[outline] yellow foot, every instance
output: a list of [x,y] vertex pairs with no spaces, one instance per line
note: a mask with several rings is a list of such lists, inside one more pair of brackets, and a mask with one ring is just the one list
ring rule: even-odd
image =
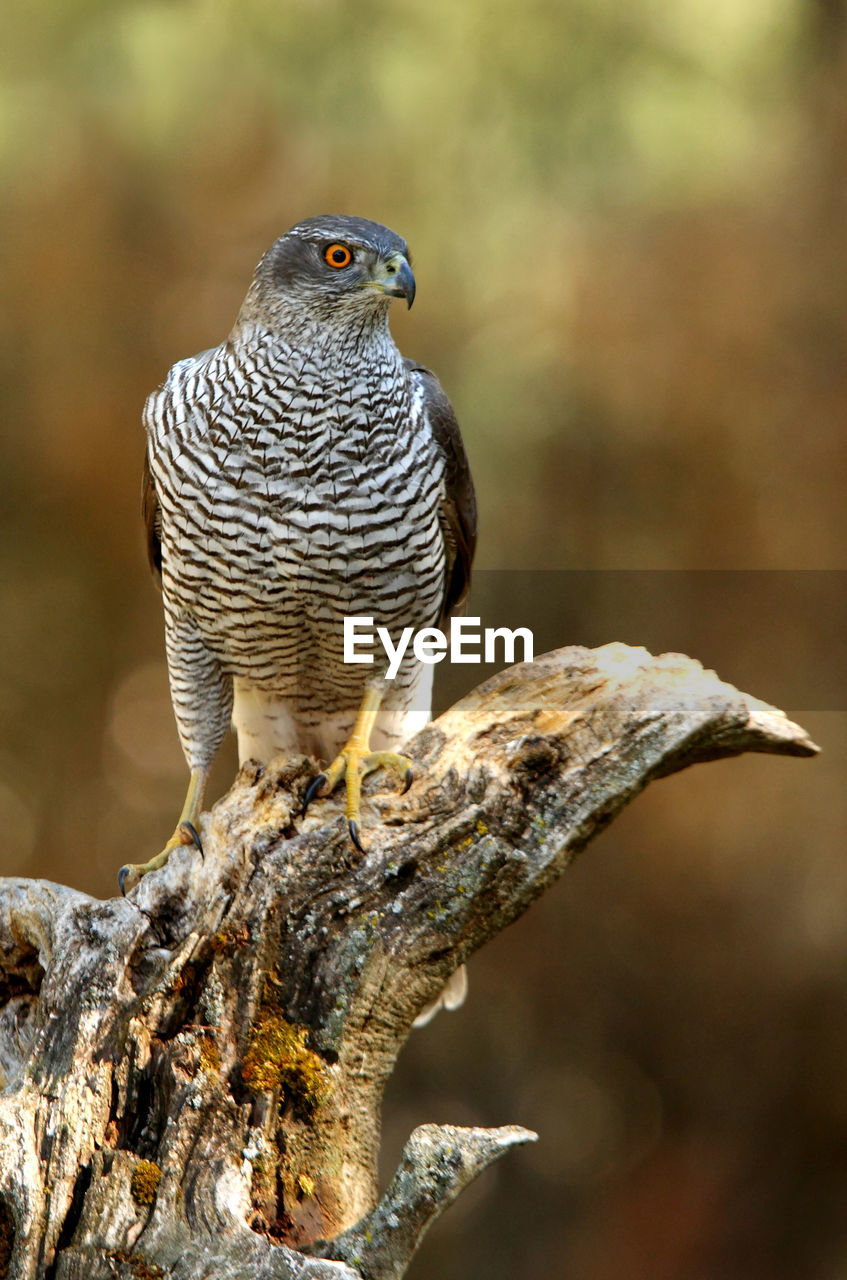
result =
[[360,852],[365,853],[360,837],[361,815],[361,782],[365,776],[379,768],[391,768],[404,775],[403,795],[413,782],[412,763],[408,757],[389,751],[370,751],[369,740],[381,699],[382,691],[369,685],[365,692],[355,726],[348,742],[325,771],[319,774],[310,785],[304,798],[303,815],[313,799],[330,794],[344,778],[346,793],[346,812],[349,834],[354,845]]
[[208,770],[192,770],[187,794],[183,810],[174,832],[161,852],[144,864],[127,864],[121,867],[118,874],[118,879],[121,892],[124,896],[131,891],[148,872],[160,869],[165,865],[174,849],[188,845],[194,844],[203,857],[202,843],[195,824],[199,821]]
[[313,799],[329,795],[344,777],[346,792],[346,812],[349,833],[353,843],[360,852],[365,853],[359,834],[361,821],[360,808],[362,778],[380,767],[393,768],[404,775],[403,795],[412,784],[413,778],[410,758],[389,751],[363,752],[352,745],[352,738],[324,773],[320,773],[311,783],[305,795],[303,810],[303,815]]

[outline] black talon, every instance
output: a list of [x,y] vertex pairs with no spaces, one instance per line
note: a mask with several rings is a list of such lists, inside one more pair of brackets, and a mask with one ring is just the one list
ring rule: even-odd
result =
[[183,821],[180,825],[180,830],[185,830],[190,834],[192,841],[196,846],[203,860],[205,857],[202,842],[198,832],[192,823],[188,821]]
[[305,817],[308,807],[314,798],[316,797],[322,786],[326,784],[327,778],[326,774],[322,772],[310,783],[306,791],[302,809],[301,816]]
[[125,886],[126,880],[129,874],[130,869],[128,865],[124,865],[119,869],[118,876],[120,891],[123,897],[126,897],[127,893]]
[[404,785],[400,794],[405,795],[409,790],[414,780],[412,768],[410,766],[405,773]]
[[348,829],[351,840],[360,853],[365,854],[366,852],[359,838],[359,828],[357,822],[353,819],[348,819]]

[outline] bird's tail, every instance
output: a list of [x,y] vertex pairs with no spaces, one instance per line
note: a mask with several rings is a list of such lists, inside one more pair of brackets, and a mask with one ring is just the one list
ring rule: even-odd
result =
[[448,1011],[452,1011],[460,1007],[466,998],[468,987],[467,969],[465,965],[461,965],[451,976],[437,998],[425,1006],[414,1021],[413,1028],[420,1028],[429,1023],[438,1011],[442,1008]]

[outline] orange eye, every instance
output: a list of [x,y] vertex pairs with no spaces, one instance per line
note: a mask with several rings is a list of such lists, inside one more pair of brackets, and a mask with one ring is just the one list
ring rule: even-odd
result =
[[338,269],[346,267],[352,261],[352,253],[347,247],[341,244],[336,243],[331,245],[325,250],[324,255],[325,261],[332,267]]

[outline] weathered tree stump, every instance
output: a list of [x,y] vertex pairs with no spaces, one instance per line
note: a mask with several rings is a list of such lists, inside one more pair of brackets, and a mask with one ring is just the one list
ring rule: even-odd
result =
[[353,855],[337,801],[318,802],[303,821],[297,816],[315,764],[303,757],[242,769],[230,793],[203,819],[204,860],[187,848],[142,882],[130,900],[101,901],[45,881],[0,880],[0,1258],[0,1276],[26,1280],[333,1278],[400,1280],[427,1226],[488,1163],[533,1134],[516,1127],[491,1130],[425,1125],[412,1134],[390,1188],[377,1204],[376,1168],[383,1088],[417,1013],[471,953],[518,916],[646,783],[693,763],[749,751],[811,756],[817,749],[782,713],[735,690],[688,658],[610,645],[595,651],[564,649],[489,679],[419,735],[408,748],[417,762],[417,782],[406,797],[371,793],[366,856]]

